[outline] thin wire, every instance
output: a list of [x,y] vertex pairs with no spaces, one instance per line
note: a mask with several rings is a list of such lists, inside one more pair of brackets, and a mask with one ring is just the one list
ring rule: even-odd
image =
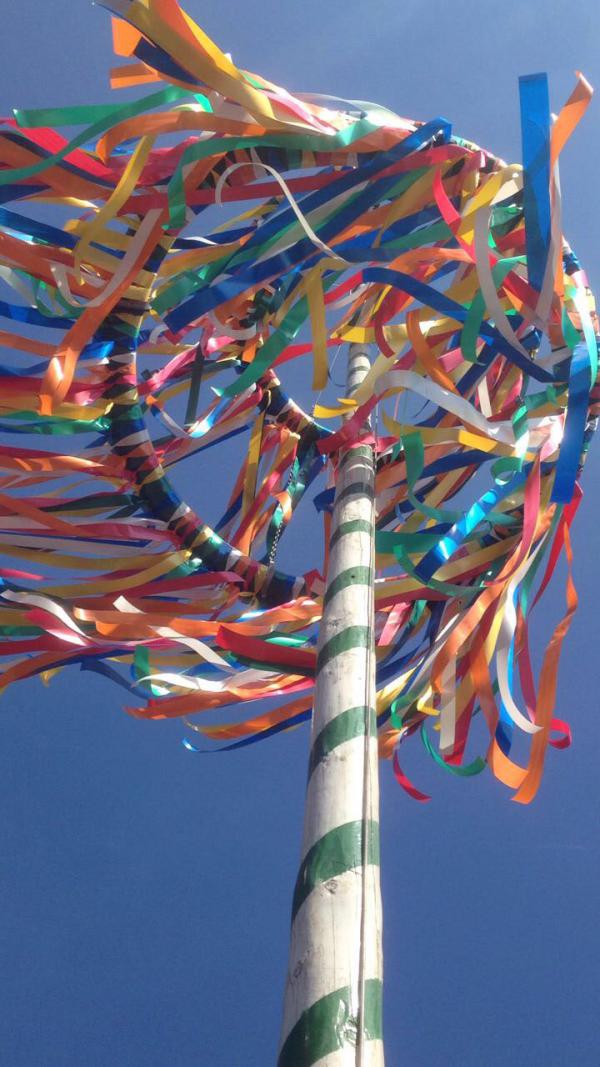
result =
[[[364,1067],[365,1025],[366,955],[368,910],[367,901],[367,864],[369,853],[370,816],[372,804],[371,756],[371,713],[376,711],[371,706],[373,667],[373,644],[375,629],[374,584],[371,580],[369,591],[368,614],[368,627],[371,637],[368,643],[365,659],[364,692],[365,722],[363,752],[362,783],[362,824],[363,830],[361,848],[361,904],[358,969],[357,1039],[355,1049],[355,1067]],[[373,498],[371,505],[371,534],[369,548],[369,572],[374,575],[375,558],[374,547],[375,504]],[[371,451],[370,480],[375,481],[375,450]],[[348,385],[352,374],[351,345],[348,357]],[[351,396],[358,384],[353,388],[348,388],[348,392]]]
[[[369,629],[371,636],[367,647],[365,679],[365,724],[363,754],[363,784],[362,811],[363,839],[362,843],[361,906],[359,965],[359,1020],[356,1063],[358,1067],[363,1067],[363,1056],[365,1041],[365,998],[366,984],[365,965],[368,911],[367,902],[367,864],[369,853],[370,818],[372,805],[371,759],[371,715],[376,710],[371,708],[373,658],[373,645],[375,628],[374,586],[372,578],[369,590]],[[372,511],[370,549],[370,573],[374,576],[374,539],[373,535],[375,514],[374,500],[371,505]]]

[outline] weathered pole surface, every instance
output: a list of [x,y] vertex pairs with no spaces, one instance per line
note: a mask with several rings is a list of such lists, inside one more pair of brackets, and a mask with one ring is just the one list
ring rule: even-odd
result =
[[[379,793],[375,706],[374,599],[375,460],[372,445],[360,444],[343,452],[339,463],[332,522],[327,582],[319,638],[302,856],[293,899],[290,957],[285,996],[282,1040],[277,1067],[384,1067],[381,1016],[382,972],[382,920],[379,861]],[[366,347],[352,344],[349,349],[347,383],[350,397],[368,373],[369,359]]]

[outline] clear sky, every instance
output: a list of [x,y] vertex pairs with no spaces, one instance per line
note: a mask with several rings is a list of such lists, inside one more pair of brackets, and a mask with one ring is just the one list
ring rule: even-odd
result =
[[[20,1067],[267,1067],[275,1062],[288,938],[290,903],[299,850],[308,738],[305,728],[237,753],[195,757],[181,746],[181,724],[136,722],[121,711],[122,693],[100,677],[65,671],[46,689],[37,678],[3,694],[0,712],[0,1063]],[[419,745],[407,746],[406,770],[435,799],[417,806],[396,787],[389,764],[382,764],[382,869],[385,916],[385,1033],[388,1067],[595,1067],[600,1061],[598,1014],[599,901],[598,772],[600,729],[598,698],[600,443],[596,442],[584,474],[585,498],[575,525],[576,579],[582,602],[563,654],[557,713],[572,722],[575,743],[569,751],[550,751],[542,790],[530,809],[511,804],[507,792],[489,775],[459,781],[435,768]],[[597,0],[452,0],[374,0],[369,4],[348,0],[187,0],[190,13],[238,63],[289,87],[376,101],[418,120],[447,115],[457,132],[509,160],[519,160],[518,75],[548,70],[554,111],[559,111],[579,68],[600,87],[600,35]],[[85,0],[21,0],[3,5],[0,112],[13,108],[110,100],[106,72],[112,61],[108,15]],[[600,168],[600,105],[597,101],[566,149],[561,166],[565,230],[600,294],[597,174]],[[558,579],[533,624],[537,663],[550,628],[562,610],[563,587]],[[210,473],[199,467],[199,493],[210,491]]]

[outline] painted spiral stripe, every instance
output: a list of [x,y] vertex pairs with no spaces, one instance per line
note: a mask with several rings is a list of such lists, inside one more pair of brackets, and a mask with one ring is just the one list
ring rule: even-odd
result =
[[376,737],[376,722],[374,710],[366,705],[361,705],[347,709],[326,725],[314,740],[310,755],[308,775],[309,779],[316,768],[329,754],[342,744],[357,737],[364,737],[368,717],[368,732],[371,737]]
[[328,604],[338,592],[351,586],[361,585],[370,586],[374,578],[374,573],[371,567],[360,565],[346,569],[337,575],[331,582],[328,587],[325,595],[324,604]]
[[[311,1067],[324,1057],[340,1049],[356,1043],[358,1021],[352,1010],[352,992],[350,987],[343,987],[323,997],[304,1012],[284,1042],[277,1063],[277,1067]],[[382,982],[378,979],[368,979],[365,984],[363,1035],[369,1041],[382,1039]]]
[[368,647],[372,637],[372,632],[370,626],[352,625],[347,627],[329,639],[319,652],[317,656],[317,674],[332,660],[341,654],[355,649]]
[[373,821],[357,820],[337,827],[326,834],[310,848],[300,867],[293,898],[292,921],[303,903],[316,886],[339,876],[347,871],[363,866],[364,841],[366,836],[367,847],[366,858],[367,864],[380,865],[379,824]]
[[330,541],[330,552],[341,538],[352,533],[364,533],[372,535],[373,527],[370,521],[363,519],[353,519],[341,523],[332,533]]

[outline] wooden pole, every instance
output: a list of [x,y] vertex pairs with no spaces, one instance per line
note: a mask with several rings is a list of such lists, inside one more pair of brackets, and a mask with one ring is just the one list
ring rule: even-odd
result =
[[[374,604],[374,526],[375,460],[372,445],[361,444],[342,452],[338,468],[325,599],[319,638],[302,856],[294,893],[289,964],[284,1005],[284,1018],[278,1067],[384,1067],[381,1016],[382,969],[382,920],[379,863],[379,796],[375,701]],[[350,345],[347,384],[350,397],[369,371],[369,356],[365,346]]]

